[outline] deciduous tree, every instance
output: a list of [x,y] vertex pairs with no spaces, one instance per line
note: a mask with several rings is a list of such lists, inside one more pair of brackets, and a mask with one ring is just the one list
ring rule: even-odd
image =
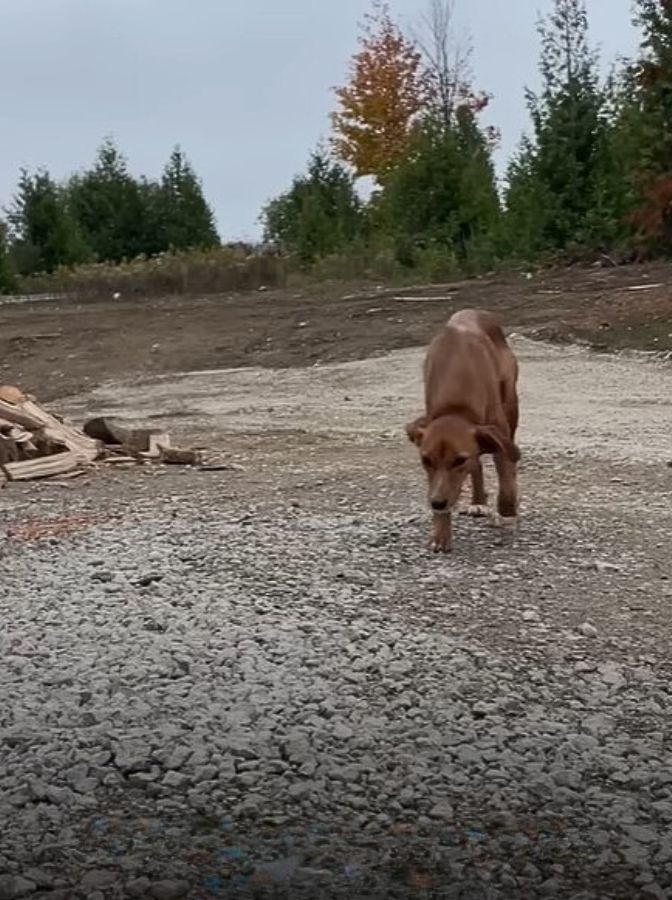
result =
[[339,109],[332,115],[333,133],[332,145],[337,156],[352,167],[358,176],[372,176],[381,183],[406,153],[410,136],[426,103],[426,92],[421,76],[421,54],[393,21],[387,5],[375,0],[372,13],[366,18],[358,50],[352,59],[348,85],[336,89]]

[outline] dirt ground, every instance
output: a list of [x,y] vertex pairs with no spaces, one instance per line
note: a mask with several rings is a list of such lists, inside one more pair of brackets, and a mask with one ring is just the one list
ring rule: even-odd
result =
[[285,368],[359,359],[402,348],[425,344],[437,326],[459,307],[482,307],[499,311],[508,329],[555,341],[585,341],[598,348],[632,348],[663,352],[672,350],[672,266],[659,264],[645,267],[595,268],[500,276],[444,285],[397,289],[329,286],[195,299],[175,298],[156,301],[123,298],[104,302],[48,302],[0,305],[0,381],[20,384],[46,401],[78,393],[106,381],[139,376],[245,366]]

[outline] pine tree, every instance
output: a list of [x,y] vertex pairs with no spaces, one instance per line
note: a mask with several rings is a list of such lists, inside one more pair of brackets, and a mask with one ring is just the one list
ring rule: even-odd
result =
[[636,22],[642,30],[641,58],[632,73],[633,77],[631,84],[640,114],[638,137],[641,171],[656,175],[668,174],[672,168],[672,4],[667,0],[637,0],[637,11]]
[[130,174],[125,159],[111,139],[107,139],[100,148],[93,169],[71,179],[68,186],[68,195],[73,212],[86,240],[98,260],[117,262],[147,253],[147,216],[146,196],[139,184]]
[[156,198],[160,218],[159,225],[162,241],[167,248],[181,250],[195,248],[205,248],[217,246],[219,241],[213,212],[205,200],[201,184],[190,163],[180,148],[176,146],[164,171]]
[[9,242],[8,235],[9,231],[8,227],[4,221],[0,220],[0,294],[8,293],[16,288],[16,280],[9,254]]
[[456,263],[467,263],[475,252],[482,252],[493,235],[498,220],[499,205],[490,150],[486,137],[478,126],[473,112],[466,106],[461,109],[454,127],[446,128],[444,122],[426,122],[414,140],[412,150],[404,161],[399,164],[376,199],[377,218],[386,232],[394,237],[399,261],[408,265],[416,265],[424,253],[429,250]]
[[588,21],[584,0],[555,0],[554,12],[539,27],[542,46],[540,67],[543,86],[539,97],[528,92],[528,104],[532,120],[532,135],[524,144],[509,170],[506,200],[510,225],[507,229],[509,235],[519,233],[526,250],[533,252],[550,249],[561,249],[590,240],[590,214],[595,202],[596,187],[600,174],[605,136],[604,94],[599,83],[597,58],[588,41]]
[[34,174],[22,170],[17,192],[8,217],[13,237],[12,253],[17,269],[21,274],[45,273],[53,272],[58,266],[68,266],[84,261],[90,254],[67,204],[67,197],[46,171],[39,171]]
[[318,149],[310,158],[306,173],[295,178],[289,190],[268,204],[262,214],[265,239],[277,243],[298,256],[302,263],[311,264],[320,258],[344,249],[359,235],[362,225],[361,204],[356,192],[352,176],[343,166],[332,161],[322,149]]
[[622,99],[618,124],[620,141],[619,151],[625,173],[625,181],[633,199],[631,221],[637,232],[643,250],[668,254],[672,251],[672,4],[667,0],[637,0],[635,23],[643,30],[639,59],[628,70],[623,80]]

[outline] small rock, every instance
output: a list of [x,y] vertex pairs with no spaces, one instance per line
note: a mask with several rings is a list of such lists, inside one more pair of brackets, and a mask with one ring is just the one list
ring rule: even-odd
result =
[[46,794],[46,798],[52,803],[56,805],[64,805],[73,802],[74,798],[73,792],[69,788],[50,785],[47,787]]
[[333,874],[330,870],[313,868],[311,867],[298,867],[295,873],[296,877],[308,880],[330,880],[333,878]]
[[483,719],[489,714],[491,714],[494,710],[493,706],[483,701],[479,701],[473,705],[472,709],[472,713],[475,718],[479,719]]
[[445,800],[441,800],[430,810],[430,816],[433,818],[448,822],[454,821],[454,810],[451,804]]
[[621,571],[619,566],[615,564],[604,561],[599,560],[594,563],[594,568],[597,572],[602,573],[616,573]]
[[37,890],[37,885],[32,881],[20,876],[12,875],[0,875],[0,900],[13,900],[30,895]]
[[167,772],[162,781],[163,786],[173,789],[180,790],[186,787],[190,782],[190,778],[183,774],[173,770]]
[[146,744],[128,742],[117,744],[114,749],[114,761],[117,768],[126,773],[150,769],[149,755]]
[[339,740],[350,740],[354,736],[354,732],[346,724],[341,722],[337,722],[334,727],[333,736]]
[[294,799],[300,799],[310,793],[313,786],[311,782],[298,782],[289,786],[289,795]]
[[625,826],[625,830],[630,838],[640,844],[644,844],[646,845],[656,843],[659,839],[659,835],[651,827],[636,825]]
[[267,863],[262,863],[256,866],[254,872],[255,880],[268,881],[275,883],[279,883],[287,881],[292,878],[299,866],[301,861],[299,857],[293,856]]
[[198,766],[195,770],[194,775],[194,779],[197,783],[215,780],[219,771],[216,766],[211,764]]
[[45,888],[49,888],[53,886],[54,882],[54,878],[50,873],[38,868],[32,868],[26,870],[23,874],[24,877],[30,881],[34,882],[38,887]]
[[149,879],[145,877],[140,877],[127,883],[125,889],[129,896],[139,898],[145,898],[150,895],[151,883]]
[[190,889],[189,883],[185,881],[162,880],[151,885],[149,893],[154,900],[177,900],[187,895]]
[[599,633],[596,627],[588,622],[583,622],[576,630],[585,637],[590,638],[596,638]]
[[82,878],[80,882],[80,888],[88,893],[98,889],[103,889],[107,888],[115,883],[117,879],[116,875],[113,871],[105,869],[94,869],[86,873]]

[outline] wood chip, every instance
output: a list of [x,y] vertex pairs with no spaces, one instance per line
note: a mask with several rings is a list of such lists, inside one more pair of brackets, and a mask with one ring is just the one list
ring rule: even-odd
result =
[[160,446],[160,461],[169,465],[178,465],[199,466],[202,462],[202,454],[196,450],[182,450],[175,448]]

